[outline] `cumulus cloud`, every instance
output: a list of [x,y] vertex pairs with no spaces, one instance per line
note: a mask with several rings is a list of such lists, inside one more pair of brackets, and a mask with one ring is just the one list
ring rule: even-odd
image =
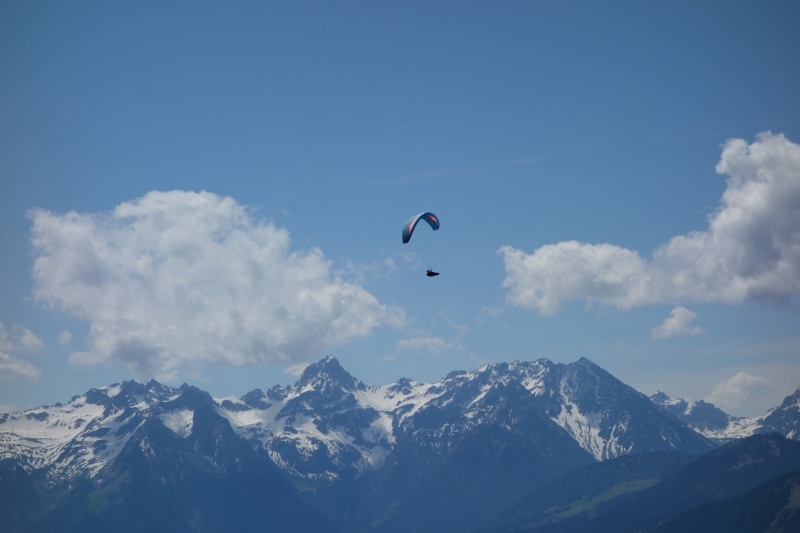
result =
[[734,376],[717,384],[705,400],[716,405],[725,411],[730,413],[735,412],[750,404],[772,395],[773,385],[766,377],[753,375],[744,372],[740,372]]
[[40,377],[41,370],[28,362],[15,356],[15,352],[23,352],[38,351],[42,349],[43,345],[39,339],[27,329],[14,325],[11,330],[16,334],[17,338],[16,342],[10,339],[2,322],[0,322],[0,376],[16,378],[17,377],[35,381]]
[[625,309],[638,305],[645,299],[652,282],[648,265],[636,252],[608,244],[593,245],[570,241],[542,247],[531,254],[506,246],[499,250],[503,253],[507,275],[502,285],[511,289],[507,296],[507,301],[514,305],[538,310],[541,314],[551,315],[559,311],[564,301],[577,298],[602,301]]
[[708,229],[675,237],[655,250],[652,260],[643,259],[637,252],[611,244],[589,244],[571,241],[543,246],[530,254],[508,245],[498,250],[505,262],[506,277],[502,285],[508,289],[506,297],[510,304],[535,310],[544,315],[555,314],[568,299],[583,299],[624,309],[655,303],[675,303],[679,301],[737,303],[752,299],[784,301],[800,287],[800,146],[779,135],[767,132],[758,135],[756,142],[749,145],[742,139],[732,139],[725,144],[716,171],[729,176],[719,207],[709,216]]
[[659,326],[655,327],[651,332],[651,339],[665,339],[677,336],[696,336],[702,334],[703,330],[699,327],[691,327],[690,324],[698,315],[682,306],[678,306],[672,310],[669,317]]
[[382,304],[362,287],[333,274],[331,265],[318,248],[293,252],[288,230],[256,219],[250,210],[232,199],[206,192],[154,191],[138,199],[120,204],[110,213],[88,214],[73,212],[58,214],[40,208],[30,211],[34,259],[35,299],[90,323],[89,350],[71,354],[72,362],[93,364],[121,361],[141,378],[157,375],[167,380],[198,362],[240,365],[300,361],[318,356],[326,346],[344,343],[383,324],[401,325],[405,319],[401,309]]
[[417,337],[396,342],[396,350],[407,351],[426,350],[435,354],[439,354],[453,347],[454,345],[438,337]]

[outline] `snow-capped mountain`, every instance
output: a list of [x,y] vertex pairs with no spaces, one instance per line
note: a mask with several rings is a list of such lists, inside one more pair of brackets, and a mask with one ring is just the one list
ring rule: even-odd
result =
[[495,389],[515,384],[521,400],[537,408],[554,423],[554,431],[564,431],[598,461],[637,451],[674,450],[697,453],[711,450],[711,444],[655,407],[645,396],[624,384],[585,358],[568,365],[556,364],[546,360],[489,365],[471,372],[453,372],[436,383],[422,384],[406,379],[384,386],[367,386],[342,369],[337,360],[331,356],[309,366],[295,386],[286,388],[276,387],[265,393],[255,390],[240,398],[218,400],[221,411],[237,432],[255,445],[266,449],[275,462],[294,474],[307,479],[349,479],[381,465],[398,439],[410,440],[442,456],[466,435],[487,423],[495,413],[495,405],[483,400]]
[[66,405],[57,404],[17,413],[0,415],[0,459],[11,458],[30,470],[47,470],[49,477],[59,480],[71,479],[79,475],[94,476],[111,460],[117,456],[137,429],[150,417],[157,417],[168,427],[180,434],[186,434],[191,428],[192,418],[189,410],[169,404],[180,397],[181,390],[168,387],[152,380],[144,385],[131,381],[91,390],[80,396],[73,397]]
[[759,421],[760,425],[757,431],[758,433],[773,432],[777,432],[782,434],[791,439],[800,440],[800,387],[791,395],[786,397],[780,406],[772,409],[765,414]]
[[714,405],[701,400],[690,403],[680,398],[672,398],[662,391],[651,394],[650,399],[657,405],[682,421],[699,433],[720,444],[757,434],[776,432],[794,440],[800,440],[800,387],[791,395],[786,397],[780,406],[769,410],[766,414],[753,417],[733,417],[725,413]]
[[241,519],[253,530],[280,515],[284,530],[297,530],[297,514],[310,524],[305,530],[341,530],[380,533],[471,529],[536,487],[587,464],[637,452],[666,451],[701,454],[716,447],[710,435],[777,431],[798,440],[800,390],[761,418],[732,420],[709,404],[691,404],[662,395],[649,399],[585,358],[566,365],[544,359],[487,365],[469,372],[454,371],[435,383],[420,383],[404,378],[386,386],[368,386],[352,376],[331,356],[307,367],[295,385],[252,391],[238,398],[215,399],[194,386],[169,387],[152,381],[144,385],[131,381],[94,389],[65,403],[0,416],[0,492],[27,495],[28,514],[17,513],[13,504],[0,505],[0,515],[20,518],[16,531],[27,531],[30,524],[43,531],[85,531],[85,527],[124,531],[125,517],[148,508],[147,522],[156,530],[189,530],[201,522],[213,530]]
[[23,494],[16,502],[0,497],[0,514],[6,531],[64,533],[88,531],[151,532],[191,531],[262,531],[267,526],[276,531],[338,531],[328,518],[311,508],[283,472],[262,453],[252,448],[233,431],[227,420],[218,413],[218,406],[205,391],[185,385],[177,390],[152,381],[146,385],[130,382],[92,390],[64,404],[3,417],[0,429],[2,440],[0,467],[0,494]]
[[712,404],[701,400],[690,403],[681,398],[673,398],[662,391],[658,391],[650,396],[651,401],[666,411],[675,416],[696,431],[711,439],[718,440],[736,419],[727,414]]
[[241,397],[217,400],[221,414],[226,417],[237,432],[254,446],[264,448],[276,464],[295,475],[309,479],[335,480],[353,478],[361,472],[379,466],[392,448],[394,437],[389,404],[395,395],[386,388],[367,386],[347,373],[332,356],[308,366],[295,386],[284,388],[276,385],[265,393],[257,389]]
[[[436,383],[424,384],[405,379],[383,386],[368,386],[346,372],[331,355],[308,367],[294,387],[275,386],[265,393],[255,389],[240,398],[215,399],[214,410],[229,421],[233,429],[255,447],[265,449],[276,464],[293,475],[308,480],[334,481],[353,478],[381,466],[399,438],[411,441],[442,456],[468,434],[495,416],[495,406],[485,398],[498,388],[516,384],[515,393],[554,423],[554,430],[563,431],[599,461],[631,452],[670,449],[699,453],[708,450],[711,444],[662,412],[643,396],[586,359],[567,365],[542,360],[488,365],[471,372],[455,371]],[[153,417],[178,436],[186,437],[192,430],[194,410],[180,399],[189,386],[176,389],[151,381],[144,385],[131,381],[91,390],[67,403],[0,416],[0,458],[13,458],[30,469],[45,469],[53,479],[70,479],[82,473],[92,477],[120,452],[137,427]]]

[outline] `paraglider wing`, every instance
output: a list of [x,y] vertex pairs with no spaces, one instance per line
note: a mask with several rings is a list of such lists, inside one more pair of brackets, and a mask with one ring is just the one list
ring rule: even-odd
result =
[[402,233],[403,244],[408,243],[416,226],[420,220],[426,220],[433,230],[438,230],[440,225],[438,218],[433,213],[425,212],[408,219],[404,225]]

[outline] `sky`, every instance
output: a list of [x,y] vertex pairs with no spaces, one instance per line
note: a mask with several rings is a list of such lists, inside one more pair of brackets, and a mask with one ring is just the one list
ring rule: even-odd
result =
[[[800,4],[792,1],[532,2],[207,2],[0,2],[0,413],[63,402],[92,388],[132,379],[194,384],[218,398],[295,382],[305,365],[331,354],[355,377],[372,386],[406,377],[424,383],[487,364],[544,358],[564,364],[586,357],[639,391],[712,402],[733,416],[761,415],[800,386]],[[407,245],[400,240],[404,221],[427,210],[440,217],[439,231],[420,224]]]

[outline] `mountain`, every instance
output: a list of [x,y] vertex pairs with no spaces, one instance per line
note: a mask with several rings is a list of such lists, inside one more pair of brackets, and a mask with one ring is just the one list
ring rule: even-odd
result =
[[386,532],[425,531],[466,531],[478,524],[484,523],[530,489],[583,465],[595,462],[591,454],[585,450],[565,431],[547,416],[545,412],[528,400],[531,394],[518,383],[512,381],[507,385],[499,384],[488,391],[478,402],[477,410],[485,410],[483,423],[465,434],[422,476],[405,497],[399,499],[389,512],[384,514],[378,531]]
[[[800,443],[776,434],[760,434],[736,441],[695,459],[663,478],[642,479],[639,469],[623,469],[620,477],[618,465],[632,460],[626,457],[606,465],[588,467],[574,473],[572,479],[565,476],[536,493],[531,494],[500,517],[492,528],[486,530],[494,533],[520,531],[553,533],[558,531],[606,533],[646,532],[675,521],[678,525],[685,516],[700,511],[700,505],[715,504],[726,506],[725,502],[741,496],[764,483],[780,482],[778,478],[800,468]],[[544,507],[554,495],[556,508]],[[781,512],[787,504],[785,500],[772,511]],[[574,480],[582,477],[587,480],[583,486],[576,485]],[[607,469],[613,474],[594,475]],[[705,531],[723,531],[709,526]],[[684,531],[677,526],[667,531]],[[767,491],[759,497],[768,497],[771,493]]]
[[710,531],[724,531],[728,533],[750,533],[755,531],[772,533],[800,531],[800,506],[797,501],[800,490],[800,470],[795,470],[772,479],[746,492],[740,496],[718,503],[714,503],[698,506],[670,520],[653,530],[653,533],[704,533]]
[[[0,504],[0,516],[11,516],[6,531],[46,532],[139,531],[163,532],[200,531],[262,531],[265,526],[275,531],[336,531],[328,519],[309,507],[286,477],[269,459],[242,440],[218,412],[218,407],[208,394],[193,387],[169,388],[152,381],[146,385],[129,382],[101,389],[93,389],[67,404],[18,416],[6,417],[3,427],[5,460],[0,465],[0,494],[23,494],[18,502],[4,500]],[[26,445],[30,453],[23,453]]]
[[[644,396],[584,358],[567,365],[542,360],[488,365],[472,372],[456,371],[433,384],[421,384],[405,378],[386,386],[368,386],[346,372],[332,356],[308,366],[295,386],[252,391],[241,397],[212,400],[209,407],[228,421],[235,432],[257,449],[263,449],[279,467],[295,478],[313,484],[341,482],[380,468],[401,438],[412,442],[441,459],[468,434],[496,419],[495,405],[483,399],[503,386],[506,393],[552,421],[550,432],[565,433],[598,461],[629,453],[662,450],[703,453],[714,445],[659,409]],[[179,437],[191,434],[193,410],[175,407],[183,391],[152,381],[146,384],[129,381],[89,391],[67,403],[0,416],[0,458],[14,458],[27,470],[43,470],[51,481],[70,480],[79,475],[93,476],[118,455],[136,429],[153,416]]]
[[153,514],[137,518],[140,528],[169,524],[173,530],[223,529],[229,522],[246,531],[266,522],[304,530],[288,516],[302,516],[321,530],[336,528],[352,532],[387,533],[410,531],[470,530],[487,524],[513,502],[568,473],[599,462],[653,452],[706,455],[717,446],[680,419],[585,358],[569,364],[557,364],[545,359],[486,365],[474,371],[454,371],[435,383],[424,384],[405,378],[386,386],[368,386],[348,373],[333,356],[308,366],[294,386],[252,390],[240,397],[213,399],[204,391],[185,385],[177,389],[151,381],[144,385],[131,381],[91,390],[67,402],[0,416],[0,489],[23,501],[12,508],[0,501],[0,517],[25,527],[69,531],[68,527],[124,529],[121,516],[133,517],[138,506],[146,506]]
[[368,387],[345,371],[335,358],[329,356],[318,363],[308,366],[294,387],[274,387],[266,393],[255,390],[238,399],[230,398],[219,401],[220,413],[228,419],[234,429],[255,447],[266,450],[275,463],[294,476],[308,481],[334,482],[354,478],[363,472],[379,467],[392,448],[394,438],[391,415],[381,406],[394,398],[395,394],[386,388]]
[[722,444],[751,435],[776,432],[795,440],[800,440],[800,387],[793,394],[785,398],[781,406],[771,409],[764,415],[740,418],[730,416],[715,406],[702,400],[691,403],[679,398],[672,398],[660,391],[650,396],[651,401],[667,412],[675,416],[694,430],[713,441]]
[[715,434],[725,430],[734,418],[712,404],[701,400],[692,403],[680,398],[672,398],[660,391],[650,396],[651,401],[668,412],[676,416],[693,429],[703,434]]
[[22,531],[28,524],[32,523],[44,504],[36,487],[42,483],[37,483],[36,475],[27,471],[13,459],[2,459],[0,463],[0,524],[3,524],[4,530],[13,531]]
[[347,373],[332,356],[308,367],[294,386],[251,392],[242,397],[219,400],[220,410],[236,431],[256,448],[262,449],[311,494],[314,501],[325,512],[337,516],[341,526],[356,531],[429,531],[472,527],[485,522],[528,491],[571,470],[593,462],[636,452],[677,450],[696,454],[710,451],[715,445],[656,407],[647,397],[627,386],[585,358],[565,366],[545,360],[487,365],[473,372],[455,371],[436,383],[424,384],[405,379],[380,387],[367,386]]
[[481,399],[499,387],[514,386],[513,393],[521,401],[554,422],[551,431],[565,433],[598,461],[628,453],[662,450],[678,450],[687,453],[702,453],[714,448],[711,443],[659,409],[645,396],[621,382],[585,358],[568,365],[558,364],[545,360],[487,365],[473,372],[456,371],[434,384],[421,384],[405,378],[386,386],[367,386],[342,369],[337,360],[331,356],[309,366],[294,387],[274,387],[265,393],[257,389],[241,397],[219,400],[220,410],[237,432],[255,446],[265,449],[273,460],[292,475],[311,483],[328,483],[352,479],[382,466],[399,439],[409,440],[441,459],[467,435],[493,420],[495,406]]
[[800,387],[791,395],[786,397],[780,406],[770,410],[764,416],[760,418],[757,432],[778,432],[792,439],[800,440]]
[[697,457],[675,452],[651,452],[640,454],[632,454],[593,464],[566,474],[528,493],[515,504],[496,516],[486,531],[515,531],[524,527],[532,530],[551,524],[558,524],[563,520],[585,513],[592,513],[599,507],[623,495],[642,490],[663,480],[687,465]]
[[[672,476],[651,488],[645,490],[595,516],[587,525],[586,531],[637,531],[656,526],[661,521],[702,504],[723,501],[740,495],[750,489],[787,472],[800,468],[800,442],[788,440],[778,434],[760,434],[733,442],[719,449],[700,457]],[[619,518],[623,512],[627,514],[621,524]]]
[[3,458],[12,458],[28,470],[43,470],[52,482],[71,480],[80,475],[92,477],[119,454],[135,431],[151,416],[156,417],[180,434],[191,430],[191,411],[184,409],[164,410],[161,405],[180,395],[180,391],[151,380],[145,385],[131,381],[91,390],[80,396],[75,396],[65,406],[60,403],[19,413],[0,415],[0,448]]

